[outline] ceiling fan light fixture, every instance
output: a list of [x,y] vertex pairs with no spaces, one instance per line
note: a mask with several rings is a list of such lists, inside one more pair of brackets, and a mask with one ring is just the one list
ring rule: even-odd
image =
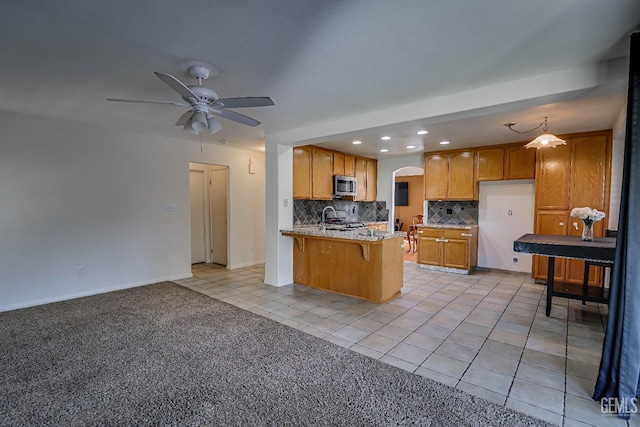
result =
[[207,128],[207,119],[205,114],[201,111],[197,111],[193,114],[192,119],[192,128],[197,131],[200,132]]
[[207,118],[208,130],[211,135],[212,135],[222,130],[222,125],[212,116],[211,116]]
[[188,118],[183,127],[183,130],[189,133],[193,134],[197,134],[200,132],[193,128],[192,121],[193,116]]

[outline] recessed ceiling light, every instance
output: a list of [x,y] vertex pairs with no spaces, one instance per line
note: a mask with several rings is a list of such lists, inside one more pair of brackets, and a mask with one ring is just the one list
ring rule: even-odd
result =
[[384,141],[389,140],[392,138],[388,136],[384,136],[380,138],[382,139],[380,140],[386,140]]
[[382,153],[385,153],[389,151],[388,149],[380,149],[381,154]]
[[426,130],[421,130],[416,133],[419,135],[423,135],[428,133],[428,131]]
[[417,147],[414,145],[409,145],[405,147],[408,149],[413,149]]
[[448,141],[441,141],[440,144],[443,145],[447,145],[451,143]]
[[362,142],[358,140],[356,140],[352,142],[352,144],[357,145],[362,144]]

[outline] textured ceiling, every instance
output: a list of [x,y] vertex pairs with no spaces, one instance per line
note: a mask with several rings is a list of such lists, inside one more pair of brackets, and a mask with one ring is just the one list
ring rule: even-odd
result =
[[[326,1],[277,0],[214,1],[196,0],[187,3],[164,0],[85,2],[66,0],[51,2],[25,0],[3,2],[0,22],[0,110],[113,126],[174,138],[197,139],[172,125],[185,109],[161,105],[117,104],[104,101],[108,97],[179,101],[179,97],[152,74],[156,71],[172,74],[188,84],[193,82],[184,72],[184,62],[196,59],[217,66],[218,75],[204,82],[221,97],[271,96],[276,106],[240,110],[264,123],[253,129],[221,119],[224,129],[214,136],[203,135],[204,142],[230,141],[228,145],[259,150],[267,136],[429,99],[550,72],[594,64],[628,55],[628,34],[640,25],[640,3],[636,0],[490,1],[407,0],[400,2],[373,0]],[[430,134],[417,142],[427,151],[438,138],[450,138],[469,146],[505,140],[503,123],[510,120],[530,127],[548,114],[552,131],[588,130],[611,127],[624,104],[625,85],[616,85],[553,103],[542,100],[505,111],[478,111],[463,118],[425,118],[379,128],[324,136],[321,143],[352,151],[351,138],[378,140],[380,133],[395,132],[396,154],[404,154],[415,127],[429,126]],[[375,154],[380,146],[363,143],[362,154]]]

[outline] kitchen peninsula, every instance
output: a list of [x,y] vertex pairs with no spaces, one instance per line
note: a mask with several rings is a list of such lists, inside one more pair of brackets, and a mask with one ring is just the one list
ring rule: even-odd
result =
[[403,283],[403,238],[406,233],[388,232],[373,230],[321,230],[317,225],[281,230],[282,235],[293,237],[293,277],[295,283],[363,299],[377,303],[385,302],[399,296]]

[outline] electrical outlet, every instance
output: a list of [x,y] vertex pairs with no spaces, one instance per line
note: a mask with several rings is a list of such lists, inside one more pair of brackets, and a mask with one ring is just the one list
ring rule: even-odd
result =
[[284,207],[288,207],[288,199],[284,199]]
[[85,267],[83,266],[79,266],[81,267],[76,267],[76,272],[78,277],[81,277],[85,275]]
[[163,208],[164,211],[167,212],[176,212],[177,210],[177,205],[174,203],[166,203]]
[[508,216],[512,216],[513,215],[513,211],[512,210],[508,210]]
[[519,264],[519,259],[517,257],[513,257],[512,260],[513,264]]

